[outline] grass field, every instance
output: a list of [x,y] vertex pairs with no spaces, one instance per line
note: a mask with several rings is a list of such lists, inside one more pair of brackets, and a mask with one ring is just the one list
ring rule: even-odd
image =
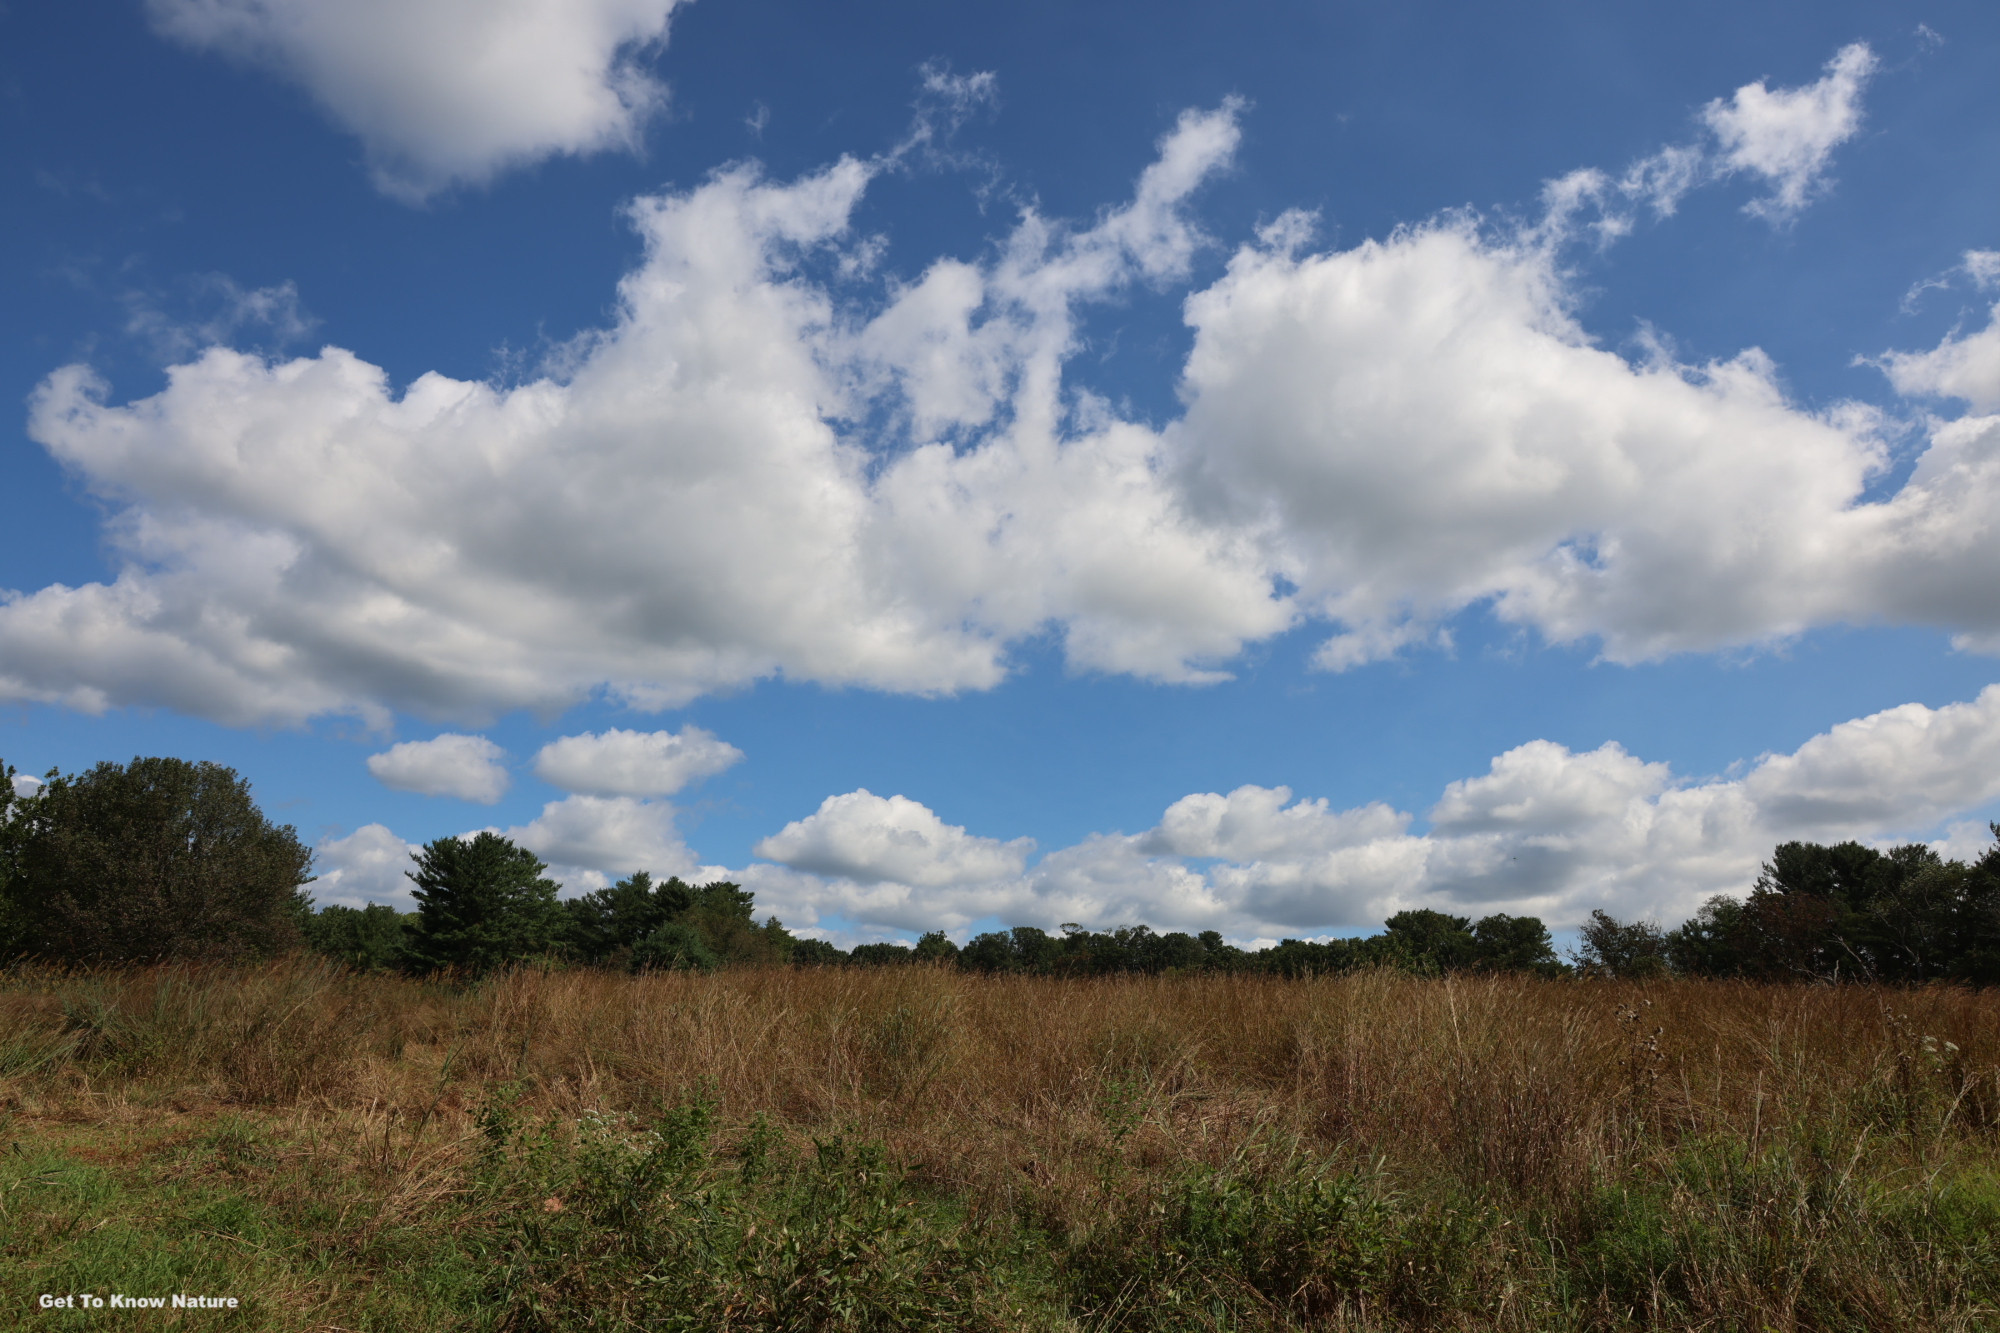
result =
[[[256,969],[6,974],[0,1001],[0,1325],[312,1329],[1357,1328],[1880,1330],[2000,1328],[2000,993],[1679,982],[1639,985],[1365,974],[1311,981],[1218,976],[1069,981],[974,976],[933,968],[730,971],[710,976],[524,972],[466,987],[362,975],[297,960]],[[40,1294],[163,1295],[236,1296],[236,1311],[40,1310]]]

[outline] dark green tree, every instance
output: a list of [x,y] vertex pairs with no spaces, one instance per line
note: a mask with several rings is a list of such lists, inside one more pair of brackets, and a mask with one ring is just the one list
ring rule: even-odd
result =
[[1037,927],[1014,927],[1009,933],[1012,950],[1020,968],[1030,971],[1047,971],[1060,954],[1060,942]]
[[1649,921],[1620,922],[1598,908],[1580,930],[1580,944],[1575,955],[1577,969],[1585,975],[1623,979],[1642,979],[1667,976],[1669,972],[1667,937],[1660,927]]
[[1754,974],[1777,978],[1871,978],[1877,973],[1876,961],[1866,946],[1863,914],[1870,901],[1895,890],[1913,858],[1889,856],[1853,841],[1829,846],[1795,841],[1777,845],[1746,901],[1746,924],[1751,938],[1750,969]]
[[1910,984],[1946,979],[1984,985],[2000,983],[2000,844],[1973,865],[1945,860],[1924,844],[1907,844],[1882,852],[1855,842],[1827,845],[1794,841],[1777,846],[1745,901],[1719,895],[1665,938],[1667,954],[1676,969],[1689,975],[1759,977],[1769,979],[1858,980]]
[[1739,976],[1754,970],[1755,945],[1743,902],[1727,895],[1712,895],[1694,916],[1665,936],[1666,958],[1674,970],[1685,975],[1715,977]]
[[22,951],[19,938],[20,927],[11,889],[20,845],[33,822],[30,812],[34,809],[33,782],[23,783],[31,789],[28,795],[17,794],[15,785],[19,773],[10,765],[0,760],[0,958],[15,956]]
[[827,941],[814,938],[800,938],[795,941],[789,960],[793,966],[804,967],[839,965],[847,961],[846,953]]
[[1246,967],[1251,956],[1240,948],[1227,944],[1220,932],[1208,929],[1195,936],[1205,949],[1204,968],[1215,971],[1238,971]]
[[563,905],[569,919],[568,943],[573,955],[592,964],[627,961],[631,950],[662,926],[687,914],[697,893],[675,877],[656,885],[647,871],[639,871],[613,885],[566,901]]
[[795,942],[775,916],[758,926],[754,917],[754,895],[733,882],[717,881],[692,889],[692,903],[680,919],[698,932],[707,946],[722,963],[736,965],[780,964],[788,961]]
[[914,961],[914,953],[910,946],[897,942],[882,941],[859,944],[849,951],[848,958],[851,963],[858,966],[891,966],[904,965]]
[[405,963],[407,938],[417,919],[415,915],[402,913],[385,904],[371,903],[360,909],[332,904],[311,915],[304,924],[305,939],[312,950],[360,971],[375,972],[399,969]]
[[0,870],[5,879],[7,929],[13,951],[51,959],[85,962],[131,962],[175,958],[236,959],[266,956],[298,946],[310,901],[302,888],[311,878],[311,854],[290,826],[273,825],[255,804],[248,783],[224,765],[162,757],[139,757],[126,766],[104,761],[81,775],[55,775],[34,794],[15,798],[8,769]]
[[413,857],[417,868],[409,873],[419,905],[417,925],[408,946],[409,965],[420,971],[454,970],[476,975],[526,959],[552,954],[562,946],[568,921],[557,899],[557,884],[544,876],[546,866],[528,850],[488,830],[468,840],[450,836],[434,841]]
[[1550,934],[1540,918],[1496,913],[1480,919],[1472,927],[1471,966],[1483,971],[1525,971],[1547,976],[1559,975],[1562,967],[1556,955]]
[[960,949],[942,930],[926,932],[919,939],[913,950],[915,958],[919,961],[948,963],[955,961]]
[[636,972],[654,970],[690,970],[706,972],[715,970],[722,962],[699,930],[684,921],[668,921],[639,941],[630,954],[630,968]]
[[1018,970],[1019,966],[1008,931],[985,932],[971,938],[958,955],[959,967],[969,970],[994,973]]
[[1471,966],[1475,955],[1475,944],[1469,919],[1427,909],[1415,909],[1398,913],[1386,920],[1384,945],[1399,962],[1417,972],[1431,974],[1460,970]]

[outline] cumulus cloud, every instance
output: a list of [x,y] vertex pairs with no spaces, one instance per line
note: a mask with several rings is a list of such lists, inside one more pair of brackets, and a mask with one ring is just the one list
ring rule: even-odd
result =
[[1182,798],[1167,809],[1157,827],[1139,839],[1135,847],[1150,854],[1243,861],[1316,854],[1401,835],[1410,819],[1380,802],[1349,811],[1331,811],[1325,799],[1293,802],[1291,789],[1243,786],[1224,796],[1213,793],[1195,794]]
[[[1912,474],[1892,495],[1870,493],[1892,460],[1868,408],[1798,406],[1761,350],[1685,365],[1656,340],[1627,356],[1595,344],[1578,320],[1579,281],[1559,256],[1573,223],[1507,228],[1452,214],[1343,249],[1313,250],[1305,217],[1292,213],[1233,251],[1220,278],[1184,301],[1194,341],[1180,380],[1184,414],[1156,428],[1067,382],[1082,308],[1138,285],[1182,282],[1205,244],[1189,202],[1237,149],[1239,106],[1183,114],[1126,201],[1080,226],[1028,210],[986,258],[939,260],[862,301],[830,273],[872,249],[848,227],[854,206],[890,159],[848,160],[786,183],[744,165],[631,207],[646,256],[624,280],[613,326],[576,342],[560,373],[509,389],[425,374],[398,393],[382,370],[339,348],[284,362],[217,348],[173,370],[161,394],[120,406],[86,367],[60,369],[34,395],[30,431],[113,512],[114,581],[0,594],[0,696],[90,709],[148,703],[233,723],[297,722],[324,713],[480,718],[517,707],[557,711],[597,691],[649,710],[767,677],[934,695],[995,685],[1021,639],[1057,637],[1072,667],[1188,684],[1220,679],[1241,648],[1311,618],[1333,627],[1317,662],[1336,671],[1450,641],[1449,618],[1480,605],[1555,642],[1595,641],[1614,662],[1779,640],[1819,625],[1886,621],[1947,627],[1967,649],[2000,647],[2000,417],[1938,421]],[[1855,46],[1808,89],[1743,88],[1709,119],[1733,128],[1725,168],[1769,174],[1782,198],[1848,129],[1872,56]],[[1900,386],[1989,401],[1987,345],[1976,336],[1882,362]],[[1663,158],[1635,176],[1662,189],[1687,172]]]
[[2000,412],[2000,303],[1990,309],[1986,326],[1970,333],[1953,332],[1932,349],[1922,352],[1889,352],[1876,361],[1898,391],[1907,395],[1962,399],[1976,412]]
[[195,49],[216,51],[269,69],[305,87],[331,118],[361,138],[378,187],[415,202],[455,183],[479,183],[507,167],[555,155],[636,146],[646,117],[665,102],[666,90],[638,62],[643,52],[665,40],[673,0],[345,0],[148,0],[149,15],[160,34]]
[[[1394,912],[1420,906],[1476,916],[1498,911],[1539,915],[1556,929],[1578,925],[1592,909],[1678,921],[1714,893],[1746,893],[1774,844],[1787,840],[1891,842],[1945,828],[1933,844],[1950,856],[1975,857],[1991,845],[1983,825],[1963,817],[2000,801],[2000,685],[1938,709],[1911,703],[1839,724],[1787,754],[1764,755],[1723,777],[1687,778],[1611,743],[1581,753],[1547,740],[1529,741],[1493,758],[1486,771],[1449,783],[1422,818],[1376,802],[1344,810],[1276,786],[1191,794],[1169,805],[1155,826],[1135,834],[1098,833],[1032,861],[1033,841],[974,834],[907,796],[879,797],[863,789],[833,797],[756,845],[757,861],[738,869],[703,863],[680,835],[669,803],[626,796],[571,795],[503,834],[540,855],[569,893],[592,890],[639,869],[701,883],[727,877],[754,891],[760,911],[811,931],[837,919],[849,934],[942,928],[962,933],[976,923],[1106,926],[1143,921],[1160,929],[1219,930],[1239,940],[1373,928]],[[408,845],[378,824],[318,845],[321,902],[407,901]]]
[[1995,839],[1990,823],[1977,821],[1958,821],[1947,826],[1942,837],[1934,839],[1928,845],[1943,858],[1971,863],[1978,861],[1993,848]]
[[337,905],[360,908],[372,903],[385,903],[405,912],[416,908],[406,873],[412,866],[411,857],[422,849],[405,841],[381,824],[373,822],[344,837],[324,837],[315,848],[316,879],[307,887],[318,907]]
[[730,767],[744,757],[740,750],[692,724],[678,733],[665,731],[643,732],[620,729],[563,737],[542,747],[535,759],[535,773],[545,781],[572,792],[604,796],[665,796]]
[[10,785],[14,795],[18,797],[30,797],[38,793],[44,784],[43,780],[30,775],[17,773],[12,776]]
[[447,733],[426,741],[403,742],[368,758],[367,766],[372,775],[391,788],[435,796],[449,796],[484,804],[498,803],[511,783],[504,765],[505,751],[485,737]]
[[[928,694],[990,686],[1003,677],[1008,642],[1058,626],[1077,665],[1171,679],[1210,679],[1208,666],[1291,619],[1248,540],[1192,519],[1160,478],[1153,433],[1098,410],[1071,411],[1060,377],[1078,303],[1182,272],[1201,239],[1182,213],[1188,194],[1226,161],[1237,139],[1234,109],[1183,116],[1128,203],[1077,230],[1027,212],[1003,254],[985,268],[941,263],[874,322],[855,328],[804,268],[842,245],[851,208],[880,165],[849,160],[785,185],[736,167],[694,190],[633,205],[648,257],[623,283],[618,324],[582,345],[566,375],[507,390],[426,374],[397,395],[381,370],[340,349],[281,363],[218,349],[172,371],[163,394],[120,408],[82,366],[52,375],[33,407],[35,435],[120,514],[111,529],[124,566],[115,582],[8,595],[0,608],[0,693],[89,709],[142,701],[232,722],[291,721],[330,711],[478,716],[516,707],[562,708],[601,686],[638,707],[664,707],[766,675]],[[907,421],[983,430],[976,448],[921,442],[881,460],[836,427],[866,410],[872,393],[910,404]]]
[[1758,174],[1772,185],[1772,194],[1747,206],[1747,211],[1778,223],[1794,217],[1825,184],[1825,172],[1834,149],[1857,134],[1862,121],[1861,92],[1879,63],[1865,42],[1846,46],[1828,62],[1823,79],[1797,89],[1770,90],[1762,81],[1739,88],[1730,100],[1717,99],[1704,107],[1703,120],[1717,138],[1722,170]]
[[1034,844],[1029,838],[1005,842],[969,835],[962,826],[946,825],[928,808],[899,794],[885,799],[863,789],[827,798],[814,814],[757,843],[754,854],[808,873],[841,877],[864,885],[890,881],[926,888],[1006,878],[1018,874]]
[[677,832],[674,807],[664,802],[640,800],[627,796],[574,795],[545,805],[541,813],[528,824],[506,828],[503,835],[533,852],[550,866],[550,875],[572,893],[594,890],[641,869],[660,877],[677,875],[700,882],[727,876],[719,867],[707,875]]
[[1457,217],[1335,252],[1300,255],[1251,246],[1237,252],[1222,279],[1186,303],[1196,338],[1183,381],[1188,413],[1165,433],[1196,513],[1263,536],[1269,565],[1287,573],[1301,605],[1345,627],[1322,661],[1343,668],[1423,639],[1442,618],[1479,602],[1559,643],[1595,638],[1616,662],[1781,638],[1820,624],[1880,620],[1949,626],[1966,646],[1984,646],[2000,625],[2000,601],[1990,589],[2000,551],[1989,538],[2000,422],[1980,417],[1940,423],[1901,490],[1873,501],[1863,493],[1889,462],[1873,411],[1850,403],[1812,413],[1788,401],[1771,360],[1755,349],[1706,365],[1684,365],[1655,345],[1634,361],[1594,345],[1573,318],[1574,292],[1547,247]]
[[[1067,920],[1100,926],[1142,921],[1161,929],[1218,929],[1242,939],[1372,928],[1398,910],[1423,906],[1476,916],[1498,911],[1539,915],[1557,928],[1575,925],[1600,906],[1619,916],[1680,920],[1713,893],[1746,893],[1774,844],[1789,839],[1881,841],[1921,834],[1944,819],[2000,800],[2000,685],[1971,701],[1933,709],[1913,703],[1840,724],[1788,754],[1763,756],[1737,776],[1688,781],[1611,743],[1581,754],[1546,740],[1531,741],[1494,758],[1487,772],[1450,783],[1427,814],[1428,830],[1412,832],[1413,817],[1378,803],[1342,811],[1279,787],[1192,794],[1172,804],[1155,827],[1135,835],[1099,834],[1025,865],[1025,846],[967,834],[906,797],[885,801],[863,791],[836,798],[755,849],[784,866],[753,866],[738,875],[789,920],[807,925],[834,914],[862,927],[959,929],[984,918],[1050,927]],[[1976,854],[1991,842],[1975,825],[1960,822],[1938,844],[1957,855]]]

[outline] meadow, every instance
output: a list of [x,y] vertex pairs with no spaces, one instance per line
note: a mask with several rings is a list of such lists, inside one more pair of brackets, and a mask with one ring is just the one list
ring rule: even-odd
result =
[[[278,1329],[1518,1329],[1891,1330],[2000,1328],[2000,991],[1690,980],[1629,982],[1372,971],[1310,979],[1218,974],[1057,979],[927,967],[734,968],[711,974],[525,969],[470,983],[361,974],[299,956],[256,966],[7,971],[0,992],[0,1327],[146,1326]],[[235,1311],[39,1309],[39,1294],[235,1295]]]

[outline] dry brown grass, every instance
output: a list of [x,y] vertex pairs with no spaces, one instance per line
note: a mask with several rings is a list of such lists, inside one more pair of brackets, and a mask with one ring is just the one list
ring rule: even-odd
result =
[[1858,1113],[1915,1153],[1993,1127],[2000,1100],[2000,993],[1709,983],[1555,983],[1509,977],[1429,980],[1379,973],[1306,981],[1230,976],[1064,980],[975,976],[934,968],[768,970],[630,977],[585,971],[523,972],[468,987],[345,973],[313,962],[250,969],[159,968],[89,975],[17,973],[0,993],[0,1107],[83,1119],[122,1107],[213,1104],[357,1111],[446,1121],[478,1106],[491,1083],[517,1084],[531,1107],[566,1116],[593,1110],[649,1114],[705,1086],[734,1118],[765,1112],[794,1127],[875,1133],[957,1186],[1005,1193],[1011,1180],[1099,1154],[1117,1116],[1106,1101],[1136,1102],[1135,1150],[1158,1160],[1219,1161],[1257,1127],[1287,1130],[1316,1145],[1412,1162],[1447,1161],[1474,1178],[1533,1193],[1660,1143],[1713,1132],[1755,1140],[1781,1126]]
[[[761,1113],[795,1141],[836,1133],[878,1140],[930,1190],[965,1200],[976,1215],[1029,1219],[1049,1236],[1082,1235],[1165,1179],[1238,1161],[1252,1141],[1367,1173],[1384,1188],[1475,1199],[1563,1236],[1618,1188],[1689,1191],[1686,1151],[1721,1144],[1747,1165],[1783,1157],[1799,1190],[1888,1189],[1973,1170],[2000,1181],[2000,993],[1683,982],[1646,985],[1491,977],[1422,980],[1383,972],[1307,981],[1231,976],[1063,980],[976,976],[929,968],[731,971],[712,976],[523,972],[466,987],[353,974],[294,960],[254,970],[155,969],[92,976],[18,972],[0,988],[0,1106],[20,1123],[102,1124],[247,1108],[309,1125],[338,1160],[396,1170],[367,1226],[423,1212],[464,1166],[479,1109],[504,1094],[532,1115],[572,1119],[588,1112],[648,1119],[705,1088],[737,1131]],[[1939,1326],[1977,1326],[1991,1314],[1959,1294],[1905,1291],[1914,1278],[1900,1269],[1868,1276],[1851,1309],[1880,1305],[1888,1328],[1927,1308]],[[1803,1296],[1741,1291],[1743,1272],[1718,1270],[1694,1282],[1717,1312],[1736,1299],[1781,1312]],[[1828,1231],[1817,1271],[1848,1242]],[[1812,1207],[1772,1195],[1741,1207]]]

